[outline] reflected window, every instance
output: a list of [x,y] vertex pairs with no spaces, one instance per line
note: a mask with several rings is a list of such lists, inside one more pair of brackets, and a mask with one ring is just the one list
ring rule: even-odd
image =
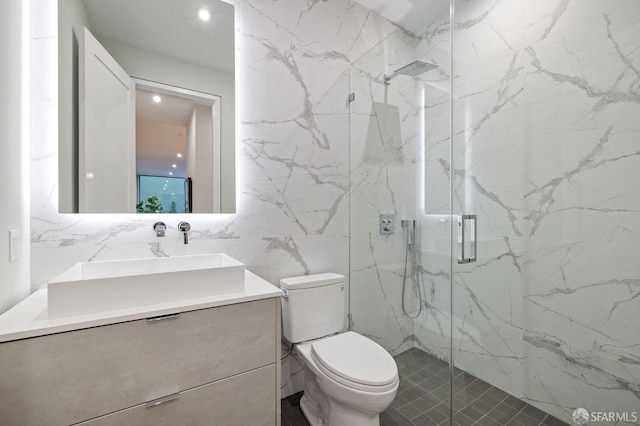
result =
[[156,176],[138,175],[138,201],[136,208],[138,213],[185,213],[190,212],[189,205],[189,198],[190,178],[179,178]]

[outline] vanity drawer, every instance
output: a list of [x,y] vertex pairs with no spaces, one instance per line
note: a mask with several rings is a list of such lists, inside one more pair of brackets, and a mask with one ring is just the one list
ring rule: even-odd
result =
[[177,425],[202,426],[222,425],[227,426],[272,426],[276,424],[276,366],[271,365],[180,393],[178,398],[149,408],[144,404],[81,423],[84,426],[145,426],[173,426]]
[[179,316],[128,322],[0,344],[0,417],[3,423],[14,425],[64,425],[87,420],[167,395],[192,388],[276,362],[276,335],[279,319],[276,299],[257,301],[183,313]]

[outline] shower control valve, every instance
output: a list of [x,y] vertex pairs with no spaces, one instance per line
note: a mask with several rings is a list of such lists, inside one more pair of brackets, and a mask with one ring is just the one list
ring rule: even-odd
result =
[[394,232],[395,224],[395,218],[393,214],[380,214],[380,222],[379,224],[380,234],[391,234]]

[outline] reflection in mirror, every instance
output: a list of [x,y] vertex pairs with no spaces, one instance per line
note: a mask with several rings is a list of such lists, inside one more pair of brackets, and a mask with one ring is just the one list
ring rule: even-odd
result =
[[[102,213],[125,213],[159,211],[166,212],[231,213],[235,211],[235,93],[234,16],[233,6],[220,0],[59,0],[59,209],[61,213],[91,212]],[[117,74],[110,69],[102,70],[103,59],[95,65],[85,60],[83,51],[85,39],[92,39],[125,75],[107,83],[102,82],[102,77]],[[135,107],[112,101],[111,96],[114,92],[130,93],[119,86],[129,76],[135,83]],[[151,193],[153,177],[162,178],[161,193]],[[202,7],[211,13],[207,23],[197,17]],[[180,141],[159,131],[162,127],[182,136]],[[85,81],[85,76],[97,73],[99,83]],[[124,126],[130,110],[134,129]],[[167,110],[181,111],[181,116],[167,117]],[[118,106],[119,116],[110,115],[113,104]],[[160,96],[161,103],[154,102],[153,96]],[[173,145],[169,151],[165,147],[170,141]],[[94,93],[96,86],[103,91]]]
[[[136,85],[136,172],[138,178],[138,197],[136,209],[139,213],[174,212],[204,212],[219,211],[220,200],[219,191],[215,191],[214,184],[216,180],[214,171],[220,169],[219,156],[212,153],[219,151],[219,133],[213,130],[220,128],[219,117],[220,98],[214,96],[183,89],[135,79]],[[151,182],[163,182],[162,186],[150,185]],[[148,179],[152,177],[165,179]]]

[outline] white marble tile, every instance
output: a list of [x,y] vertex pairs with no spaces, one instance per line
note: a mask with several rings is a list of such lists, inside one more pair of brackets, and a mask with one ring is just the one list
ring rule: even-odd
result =
[[[637,259],[639,196],[636,186],[639,157],[637,141],[638,40],[637,3],[596,1],[497,2],[456,3],[456,88],[454,110],[454,211],[479,214],[479,261],[472,265],[455,265],[454,310],[456,365],[569,422],[572,410],[580,406],[593,410],[633,411],[638,402],[638,320],[638,264]],[[437,274],[448,268],[447,254],[432,241],[423,255],[425,277],[431,278],[433,292],[427,292],[432,314],[414,325],[417,345],[435,353],[447,355],[449,335],[437,326],[435,319],[448,320],[447,280]],[[426,139],[425,175],[428,183],[441,189],[448,184],[449,154],[440,141],[447,140],[444,125],[436,137]],[[445,58],[447,50],[442,48],[447,17],[442,18],[439,25],[433,25],[419,46],[420,51]],[[430,192],[425,184],[428,211],[448,212],[448,193]],[[423,221],[427,234],[443,235],[436,221]],[[438,114],[426,115],[425,127],[438,129]]]
[[450,329],[451,321],[448,308],[446,311],[439,310],[432,307],[421,315],[418,321],[415,322],[414,326],[415,338],[414,336],[415,347],[422,349],[426,352],[448,361],[450,359],[451,337]]
[[[455,29],[455,69],[457,75],[463,75],[472,72],[485,65],[493,63],[505,57],[509,57],[522,48],[523,40],[523,35],[521,27],[524,1],[498,0],[468,3],[456,6]],[[448,16],[441,21],[448,26]]]
[[[586,352],[576,350],[554,335],[524,332],[524,367],[529,375],[536,378],[536,383],[524,389],[525,400],[535,401],[537,405],[561,418],[570,419],[570,413],[577,407],[588,407],[592,411],[633,412],[637,406],[636,383],[635,378],[638,374],[637,365],[626,363],[614,358],[609,362],[605,361],[609,356],[593,349]],[[621,375],[614,366],[618,367],[623,366],[624,370]]]
[[453,337],[454,353],[454,364],[459,368],[466,371],[517,397],[521,397],[523,390],[528,387],[526,372],[523,367],[523,338],[521,329],[503,325],[480,319],[455,316]]
[[266,250],[268,262],[268,282],[278,285],[282,278],[304,275],[331,272],[348,275],[348,249],[346,236],[332,235],[324,235],[320,236],[291,236],[283,238],[269,238]]

